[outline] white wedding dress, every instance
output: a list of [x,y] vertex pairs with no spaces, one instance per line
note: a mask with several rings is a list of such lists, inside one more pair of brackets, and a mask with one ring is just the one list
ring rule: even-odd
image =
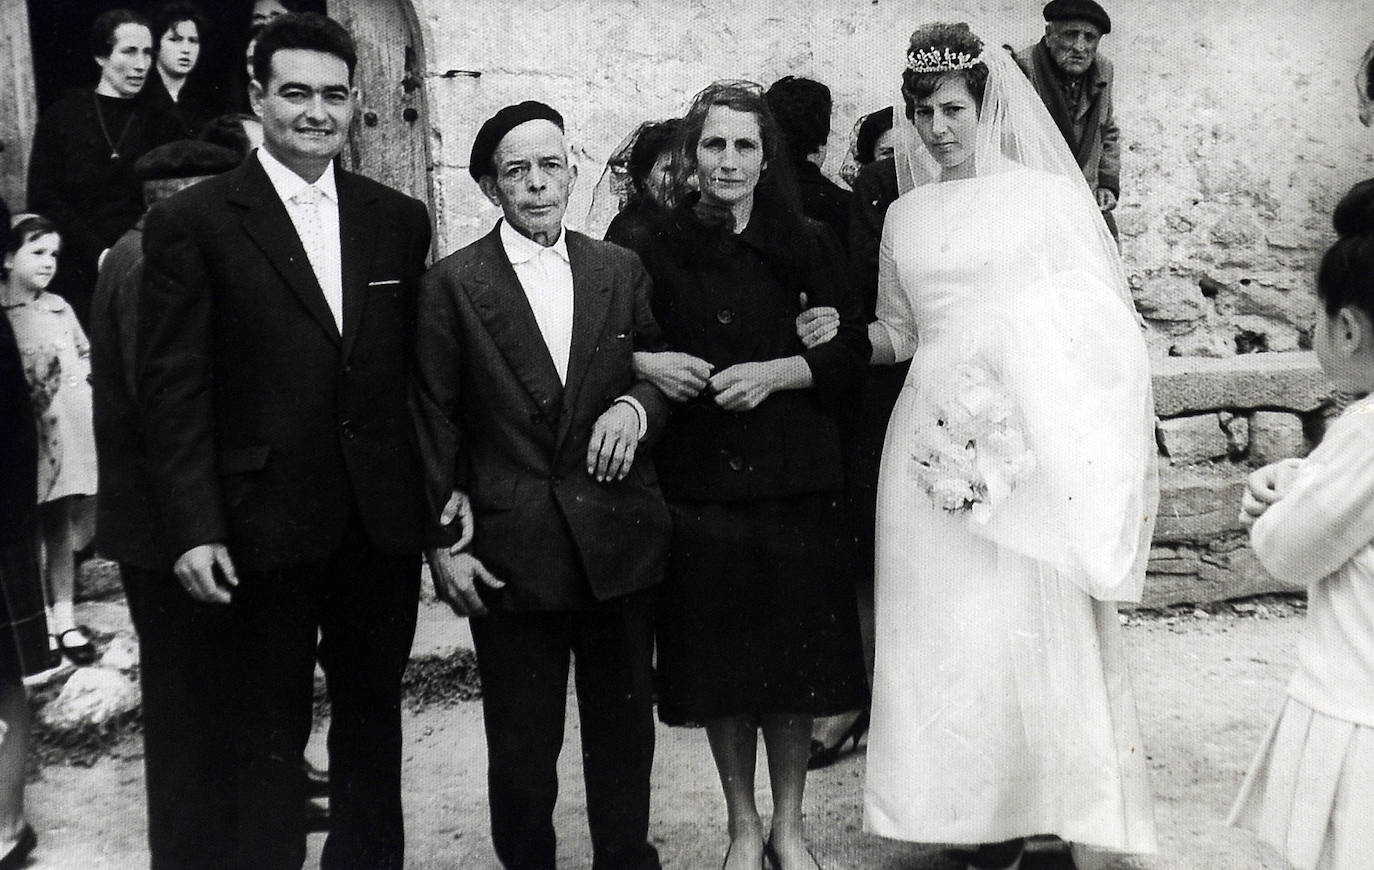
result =
[[[889,425],[879,481],[876,574],[876,662],[865,796],[865,827],[880,835],[909,841],[976,844],[1044,833],[1118,852],[1154,852],[1156,844],[1146,762],[1122,648],[1115,600],[1139,600],[1157,491],[1148,362],[1138,322],[1117,288],[1121,270],[1094,233],[1085,233],[1079,192],[1065,178],[1008,163],[975,178],[926,184],[900,197],[888,210],[881,247],[878,316],[900,358],[915,357]],[[989,373],[1013,404],[1035,468],[986,511],[940,509],[912,474],[915,432],[955,390],[950,373],[973,360]]]

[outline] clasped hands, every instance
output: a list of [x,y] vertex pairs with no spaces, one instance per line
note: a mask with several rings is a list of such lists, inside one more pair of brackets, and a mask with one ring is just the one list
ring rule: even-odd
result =
[[1248,528],[1273,504],[1280,500],[1287,493],[1293,482],[1302,463],[1301,459],[1289,458],[1261,467],[1248,476],[1246,489],[1243,494],[1239,521]]

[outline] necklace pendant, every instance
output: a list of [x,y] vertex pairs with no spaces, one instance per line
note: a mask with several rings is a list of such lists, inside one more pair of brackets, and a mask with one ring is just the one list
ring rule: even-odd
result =
[[115,161],[119,160],[120,156],[117,151],[111,151],[110,156],[110,161]]

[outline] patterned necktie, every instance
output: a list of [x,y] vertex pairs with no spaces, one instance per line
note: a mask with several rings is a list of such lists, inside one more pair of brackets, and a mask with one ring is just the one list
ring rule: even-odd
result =
[[336,326],[342,331],[342,320],[341,301],[328,285],[326,277],[329,240],[326,236],[319,210],[324,193],[312,184],[303,188],[292,197],[296,226],[299,236],[335,321]]

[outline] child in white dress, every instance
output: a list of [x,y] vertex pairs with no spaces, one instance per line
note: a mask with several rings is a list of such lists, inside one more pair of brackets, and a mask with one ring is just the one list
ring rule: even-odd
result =
[[1335,222],[1340,238],[1322,260],[1318,278],[1319,307],[1313,347],[1337,391],[1363,395],[1333,422],[1320,445],[1306,459],[1278,462],[1253,473],[1242,507],[1242,521],[1252,522],[1251,542],[1264,568],[1277,578],[1308,585],[1308,613],[1296,668],[1283,706],[1244,783],[1229,822],[1253,830],[1299,870],[1366,870],[1374,865],[1374,395],[1374,264],[1374,179],[1353,187],[1336,209]]
[[96,494],[97,483],[88,341],[71,307],[63,298],[45,291],[55,273],[61,241],[54,223],[40,216],[29,214],[14,217],[6,241],[0,284],[0,302],[15,334],[29,384],[39,431],[38,506],[45,558],[45,578],[50,612],[48,620],[54,646],[79,665],[92,663],[96,651],[82,629],[75,624],[73,606],[75,563],[75,511],[81,498]]

